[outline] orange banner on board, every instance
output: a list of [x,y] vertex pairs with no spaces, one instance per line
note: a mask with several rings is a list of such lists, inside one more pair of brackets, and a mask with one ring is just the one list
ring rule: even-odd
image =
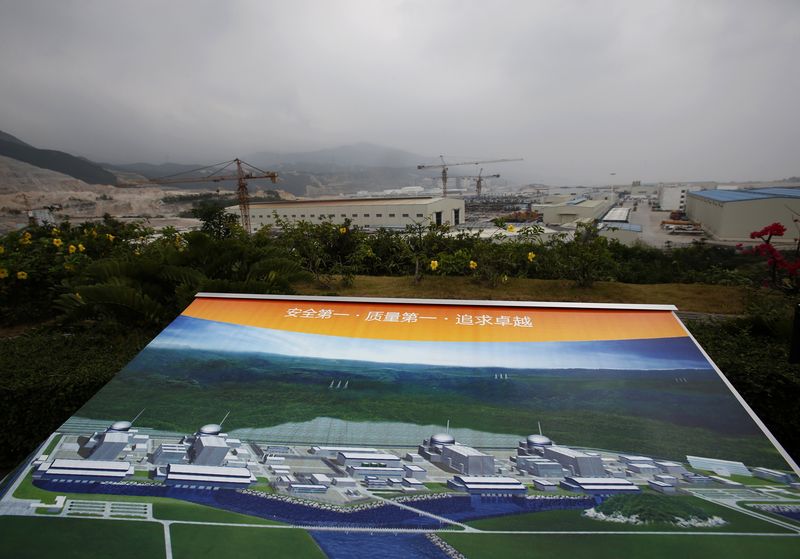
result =
[[183,316],[241,325],[313,334],[390,340],[487,342],[588,341],[683,337],[687,335],[683,327],[670,311],[656,310],[626,310],[473,306],[323,301],[230,299],[201,297],[197,299],[183,312]]

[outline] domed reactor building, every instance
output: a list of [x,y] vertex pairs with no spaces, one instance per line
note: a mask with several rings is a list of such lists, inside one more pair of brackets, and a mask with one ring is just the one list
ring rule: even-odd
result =
[[555,443],[549,438],[540,433],[527,436],[526,440],[520,441],[517,450],[517,456],[542,456],[544,453],[544,447],[553,446]]
[[430,462],[455,472],[470,476],[490,476],[495,475],[495,457],[481,452],[471,447],[457,443],[454,437],[448,433],[438,433],[425,440],[418,448],[418,454]]

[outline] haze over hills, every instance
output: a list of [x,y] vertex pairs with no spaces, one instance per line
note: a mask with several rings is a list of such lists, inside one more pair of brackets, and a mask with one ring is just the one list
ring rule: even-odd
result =
[[295,164],[307,163],[318,165],[327,165],[339,167],[375,167],[408,168],[416,169],[416,165],[438,162],[438,158],[411,153],[403,150],[360,141],[359,143],[308,152],[281,153],[265,151],[249,154],[244,159],[256,165]]
[[36,148],[7,133],[0,131],[0,155],[31,164],[41,168],[47,169],[68,175],[90,184],[102,184],[113,185],[117,184],[117,176],[100,166],[84,158],[77,157],[65,152],[54,150]]

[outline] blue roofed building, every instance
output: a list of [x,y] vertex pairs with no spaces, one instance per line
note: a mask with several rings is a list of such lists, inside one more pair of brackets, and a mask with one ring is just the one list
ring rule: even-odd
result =
[[[688,193],[686,204],[686,213],[691,220],[701,223],[704,230],[716,239],[736,241],[750,241],[750,233],[774,222],[780,222],[788,229],[792,229],[794,218],[800,214],[800,188],[773,187],[768,188],[741,190],[705,190]],[[790,242],[793,235],[786,235],[785,239]]]

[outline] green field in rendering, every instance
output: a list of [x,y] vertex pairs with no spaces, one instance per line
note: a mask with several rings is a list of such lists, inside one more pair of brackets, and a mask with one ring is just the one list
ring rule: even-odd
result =
[[[122,495],[114,495],[113,500],[119,502],[130,502],[153,503],[153,517],[164,520],[211,522],[219,522],[241,524],[266,525],[278,525],[280,522],[239,514],[185,501],[163,497],[153,497]],[[33,485],[31,476],[29,472],[14,493],[14,497],[21,499],[35,499],[47,503],[53,503],[58,495],[63,495],[70,499],[94,501],[109,501],[109,496],[104,494],[51,492],[40,488]],[[40,509],[39,514],[49,515],[44,509]]]
[[[537,420],[546,426],[548,436],[561,443],[683,460],[687,454],[739,460],[749,464],[781,468],[787,464],[745,413],[712,371],[671,372],[633,371],[527,371],[516,375],[512,382],[498,383],[478,367],[425,367],[425,380],[402,380],[419,373],[413,366],[292,358],[234,353],[148,348],[77,413],[79,417],[104,419],[133,416],[146,407],[146,426],[179,433],[193,431],[212,417],[231,411],[226,429],[266,427],[327,417],[356,422],[405,422],[418,425],[443,424],[442,395],[447,394],[447,415],[452,425],[488,432],[523,436],[535,432]],[[348,391],[326,389],[332,376],[351,379]],[[691,377],[690,383],[675,383],[674,376]],[[714,417],[702,412],[710,407],[720,411]]]
[[252,559],[268,557],[290,557],[294,559],[325,559],[325,555],[306,531],[297,529],[264,529],[177,524],[170,526],[170,532],[174,559],[194,559],[200,557],[234,557],[238,559]]
[[503,559],[617,559],[673,559],[680,557],[711,559],[729,559],[733,557],[744,557],[778,559],[796,559],[800,553],[800,536],[762,536],[744,537],[719,535],[709,536],[681,535],[605,535],[601,534],[581,535],[479,534],[467,534],[447,533],[439,536],[470,559],[496,559],[501,549]]
[[[165,558],[164,530],[161,524],[150,522],[126,522],[94,519],[87,521],[82,519],[3,516],[0,526],[0,556],[17,559],[106,559],[110,557],[116,559]],[[13,555],[2,555],[12,550]]]

